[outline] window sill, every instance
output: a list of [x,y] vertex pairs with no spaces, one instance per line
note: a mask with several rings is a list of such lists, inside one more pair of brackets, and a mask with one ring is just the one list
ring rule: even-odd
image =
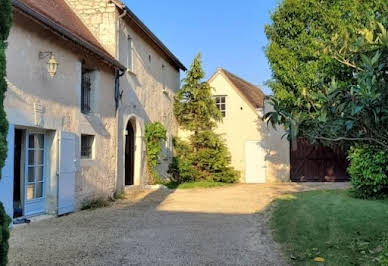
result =
[[97,162],[96,159],[90,158],[92,159],[82,158],[81,158],[80,162],[80,166],[83,167],[94,166],[96,163]]
[[127,69],[127,72],[128,74],[133,76],[137,76],[136,73],[131,70]]

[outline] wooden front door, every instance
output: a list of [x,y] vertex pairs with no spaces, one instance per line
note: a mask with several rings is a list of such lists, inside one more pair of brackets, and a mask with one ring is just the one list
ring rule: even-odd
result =
[[129,120],[126,131],[125,146],[125,186],[135,185],[134,184],[134,170],[135,150],[135,136],[134,129],[131,122]]

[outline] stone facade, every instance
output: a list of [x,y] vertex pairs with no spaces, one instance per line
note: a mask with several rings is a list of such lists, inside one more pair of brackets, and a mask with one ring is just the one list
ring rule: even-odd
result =
[[[180,87],[180,70],[171,64],[161,52],[155,49],[153,45],[135,30],[125,17],[125,12],[117,8],[108,0],[92,0],[88,1],[78,0],[65,0],[80,17],[106,49],[122,63],[130,69],[121,79],[122,96],[118,113],[118,163],[117,167],[118,183],[118,188],[123,187],[124,173],[124,160],[125,132],[128,122],[137,125],[136,130],[135,180],[135,185],[142,185],[147,182],[145,162],[146,157],[144,139],[144,128],[147,123],[159,121],[166,127],[168,140],[165,144],[162,158],[159,170],[162,176],[167,176],[167,170],[172,158],[172,139],[177,133],[177,126],[173,113],[173,100],[176,92]],[[127,66],[130,55],[132,64]],[[132,45],[128,44],[130,38]]]
[[66,0],[67,3],[76,11],[78,16],[82,19],[84,23],[89,29],[98,39],[105,48],[109,53],[116,57],[117,55],[117,37],[116,24],[118,13],[115,3],[114,5],[111,1],[99,0]]
[[[9,122],[15,128],[44,133],[47,139],[47,183],[46,187],[47,203],[47,212],[56,214],[57,202],[58,142],[61,132],[70,132],[76,135],[76,157],[75,161],[76,169],[76,197],[77,209],[84,201],[102,196],[106,197],[114,192],[116,188],[117,138],[117,123],[115,110],[114,93],[115,76],[112,68],[102,63],[96,58],[84,54],[71,43],[64,40],[50,31],[44,29],[37,23],[15,12],[14,23],[8,42],[7,56],[8,88],[4,104]],[[82,61],[94,68],[94,90],[93,95],[94,107],[93,112],[87,115],[81,113],[81,75]],[[80,159],[80,140],[81,134],[95,135],[94,150],[94,157],[90,160]],[[47,71],[47,64],[48,58],[40,59],[38,54],[42,51],[53,51],[59,64],[57,75],[53,78],[50,78]]]

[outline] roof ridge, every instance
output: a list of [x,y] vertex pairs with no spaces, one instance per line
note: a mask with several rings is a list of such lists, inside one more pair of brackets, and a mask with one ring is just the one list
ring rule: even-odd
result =
[[225,75],[226,77],[232,84],[246,99],[254,108],[263,108],[266,95],[264,93],[259,87],[243,79],[227,70],[223,68],[219,68],[218,71],[219,71]]
[[229,71],[224,68],[221,67],[220,69],[228,74],[233,76],[238,79],[252,86],[257,88],[259,91],[260,92],[264,95],[265,95],[264,93],[258,85],[254,85],[253,83],[249,82],[246,80]]

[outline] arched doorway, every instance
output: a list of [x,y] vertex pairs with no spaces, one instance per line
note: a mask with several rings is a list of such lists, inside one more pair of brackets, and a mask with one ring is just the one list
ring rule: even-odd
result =
[[128,121],[126,129],[125,142],[125,186],[129,186],[134,185],[134,180],[135,148],[135,129],[131,121]]

